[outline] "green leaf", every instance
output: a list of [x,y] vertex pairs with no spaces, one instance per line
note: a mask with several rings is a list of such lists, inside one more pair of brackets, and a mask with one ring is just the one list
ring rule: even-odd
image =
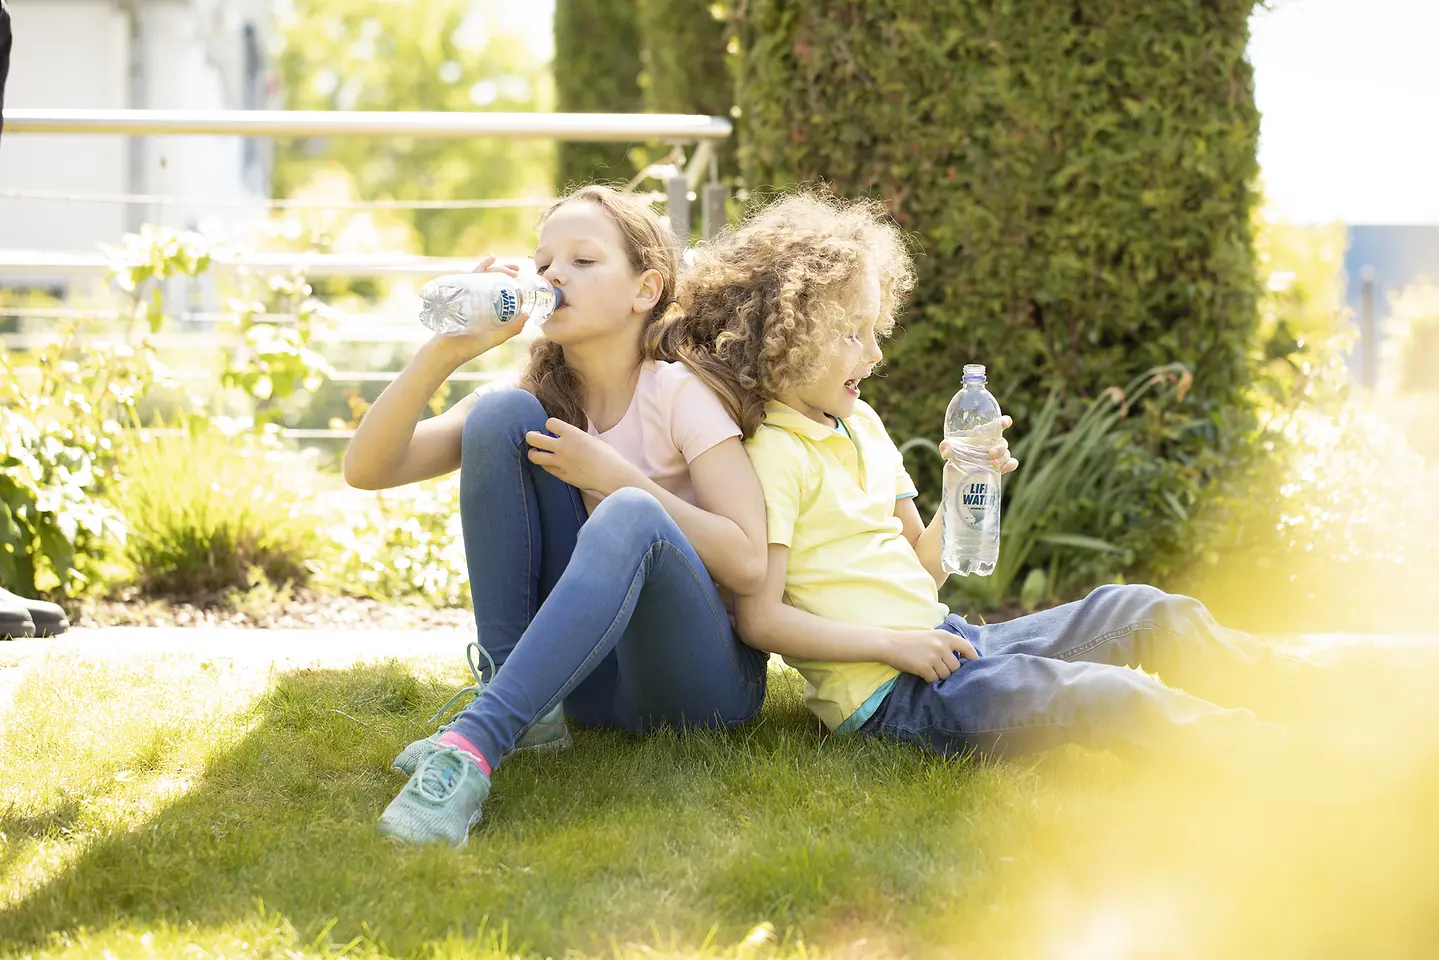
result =
[[1101,539],[1080,534],[1060,533],[1045,533],[1037,537],[1039,542],[1052,545],[1073,547],[1081,549],[1118,554],[1124,554],[1123,549]]

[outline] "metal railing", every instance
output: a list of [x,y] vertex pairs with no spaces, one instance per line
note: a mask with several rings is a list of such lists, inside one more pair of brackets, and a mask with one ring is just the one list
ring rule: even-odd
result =
[[29,134],[226,135],[273,138],[395,135],[434,138],[535,139],[602,142],[636,141],[682,143],[725,141],[733,134],[732,124],[724,117],[672,114],[334,111],[57,109],[53,108],[11,108],[6,111],[6,133]]
[[[734,125],[725,117],[677,114],[550,113],[390,111],[154,110],[35,108],[13,108],[6,111],[6,134],[185,135],[278,138],[403,136],[448,139],[480,138],[514,140],[534,139],[585,142],[654,142],[698,146],[682,167],[663,176],[671,220],[677,237],[689,236],[691,193],[697,193],[702,209],[704,236],[711,236],[723,225],[726,190],[719,180],[713,145],[731,137]],[[124,195],[109,195],[109,202],[123,202]],[[391,209],[405,208],[407,204],[394,202]]]
[[[724,225],[727,189],[719,179],[714,145],[732,136],[732,123],[723,117],[664,114],[589,114],[555,113],[94,110],[14,108],[5,112],[6,135],[88,134],[99,135],[228,135],[265,138],[410,136],[431,138],[542,139],[572,141],[669,143],[676,147],[670,160],[647,168],[629,186],[636,189],[645,179],[661,181],[664,190],[636,193],[651,203],[664,202],[677,238],[690,235],[692,203],[700,202],[703,236],[710,237]],[[463,209],[544,208],[556,198],[495,198],[430,201],[365,200],[332,202],[228,197],[216,198],[0,188],[0,200],[207,206],[259,209]],[[309,278],[424,277],[472,269],[472,260],[460,258],[277,253],[246,255],[215,253],[210,273],[301,274]],[[111,264],[101,253],[13,250],[0,250],[0,279],[72,280],[103,277]],[[378,314],[340,314],[332,328],[315,334],[317,343],[408,342],[424,339],[412,317],[385,317]],[[32,320],[122,319],[119,311],[29,307],[0,309],[0,314]],[[218,349],[230,341],[212,332],[194,331],[151,338],[157,347]],[[389,382],[399,371],[336,370],[332,379],[353,382]],[[23,349],[44,346],[54,336],[34,332],[3,335],[6,344]],[[176,318],[198,323],[224,323],[238,315],[222,311],[177,311]],[[512,372],[455,372],[451,381],[488,382],[513,376]],[[297,439],[346,438],[350,431],[290,429],[285,434]],[[177,369],[178,377],[199,379],[209,374]],[[288,322],[291,314],[264,317],[270,322]]]

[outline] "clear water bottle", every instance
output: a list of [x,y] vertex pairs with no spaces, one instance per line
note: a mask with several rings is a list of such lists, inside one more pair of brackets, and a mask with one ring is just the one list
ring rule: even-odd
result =
[[1001,479],[989,452],[1002,437],[1001,411],[997,400],[986,388],[985,366],[977,364],[964,365],[961,390],[950,401],[945,418],[945,435],[953,449],[952,458],[944,465],[941,528],[942,568],[948,574],[989,576],[997,563],[1000,539]]
[[419,290],[422,303],[420,321],[426,327],[442,335],[463,333],[483,325],[504,327],[527,313],[532,323],[543,323],[563,302],[563,292],[535,273],[513,277],[496,272],[445,275],[429,281]]

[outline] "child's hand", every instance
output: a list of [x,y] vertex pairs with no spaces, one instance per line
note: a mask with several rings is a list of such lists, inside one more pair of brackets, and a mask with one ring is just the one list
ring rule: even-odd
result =
[[969,641],[953,632],[937,630],[891,630],[889,641],[891,653],[886,662],[897,670],[918,676],[930,683],[945,679],[960,668],[960,661],[979,659],[979,654]]
[[[436,334],[433,340],[461,364],[477,357],[516,336],[524,327],[528,320],[528,315],[520,315],[509,323],[499,327],[484,323],[469,331],[453,334]],[[486,256],[479,261],[471,273],[493,272],[502,273],[514,278],[520,274],[518,264],[497,262],[495,256]]]
[[556,418],[549,418],[545,425],[546,433],[533,431],[526,434],[530,460],[561,480],[583,491],[591,491],[603,498],[623,487],[635,485],[642,477],[638,469],[608,444],[578,427]]
[[[1019,462],[1011,456],[1007,439],[1001,437],[997,444],[989,451],[996,470],[1002,475],[1012,472],[1018,468]],[[949,440],[945,438],[940,445],[940,450],[943,457],[950,461],[954,460],[953,449]],[[1002,430],[1007,430],[1012,424],[1012,418],[1006,415],[1001,418]]]

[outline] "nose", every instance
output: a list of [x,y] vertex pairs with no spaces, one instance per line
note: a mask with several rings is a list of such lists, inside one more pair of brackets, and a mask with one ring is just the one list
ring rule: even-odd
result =
[[871,339],[866,342],[861,359],[871,368],[879,363],[882,359],[882,352],[876,342]]
[[563,271],[560,270],[558,262],[549,265],[540,275],[554,286],[563,286],[567,280],[563,276]]

